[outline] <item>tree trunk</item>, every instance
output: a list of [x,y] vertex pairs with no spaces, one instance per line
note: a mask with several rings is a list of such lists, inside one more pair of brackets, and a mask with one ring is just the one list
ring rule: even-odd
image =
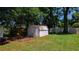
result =
[[65,7],[64,10],[64,28],[63,32],[66,33],[68,33],[68,21],[67,17],[69,9],[69,7]]

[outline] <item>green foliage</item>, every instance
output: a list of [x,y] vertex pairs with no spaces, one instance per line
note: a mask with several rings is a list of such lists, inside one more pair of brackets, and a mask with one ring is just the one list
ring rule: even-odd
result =
[[63,28],[64,27],[64,23],[60,22],[59,21],[58,27],[62,27]]
[[[9,32],[10,35],[15,36],[16,36],[17,32],[21,34],[23,33],[21,33],[22,31],[18,29],[21,29],[21,27],[24,31],[22,32],[26,32],[28,27],[30,23],[31,24],[39,24],[40,20],[39,22],[40,18],[41,15],[42,17],[43,13],[38,9],[40,8],[36,8],[32,7],[34,8],[30,8],[26,7],[28,8],[22,8],[24,7],[19,8],[15,7],[17,8],[0,8],[0,15],[1,13],[0,19],[3,19],[1,20],[0,21],[1,23],[2,21],[2,25],[7,29],[7,27],[10,31]],[[22,28],[22,26],[25,26],[25,28]],[[15,22],[14,26],[12,23]],[[6,22],[3,22],[4,21]],[[14,22],[12,22],[12,21],[13,21]],[[25,30],[25,29],[26,29],[26,30]]]
[[[26,7],[28,8],[22,7],[16,7],[12,8],[8,7],[1,7],[0,10],[0,22],[2,22],[2,24],[0,25],[2,25],[6,28],[10,30],[11,30],[10,33],[14,33],[21,32],[17,30],[19,29],[16,27],[22,28],[23,24],[25,26],[24,31],[25,32],[27,32],[28,26],[31,24],[32,25],[36,24],[34,25],[40,25],[41,17],[44,17],[44,19],[42,22],[44,23],[41,25],[47,25],[49,29],[50,28],[55,27],[57,26],[66,28],[64,29],[67,30],[68,24],[67,25],[68,21],[70,26],[71,25],[75,22],[73,21],[74,22],[70,21],[70,23],[67,18],[68,12],[71,10],[76,10],[73,8],[62,8],[58,7],[60,8],[53,7],[55,8],[51,7],[38,7],[40,8],[36,7]],[[66,16],[64,18],[64,22],[60,22],[59,24],[59,17],[63,16],[62,15]],[[75,12],[76,15],[75,16],[77,17],[77,21],[79,17],[79,13],[76,14]],[[11,31],[14,30],[13,32]],[[14,21],[14,25],[13,23]]]
[[75,23],[72,25],[72,27],[77,28],[79,28],[79,22]]

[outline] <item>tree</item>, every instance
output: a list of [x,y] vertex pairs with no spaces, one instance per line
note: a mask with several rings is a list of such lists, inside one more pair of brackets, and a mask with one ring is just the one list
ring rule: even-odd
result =
[[62,32],[67,33],[68,33],[68,21],[67,14],[68,16],[69,7],[66,7],[63,9],[64,13],[64,31]]
[[45,20],[44,22],[47,22],[45,24],[47,25],[49,29],[52,28],[54,28],[56,25],[58,21],[58,17],[57,12],[58,14],[57,8],[53,7],[55,8],[50,7],[46,7],[44,8],[38,8],[44,13],[45,17],[44,21]]
[[[25,34],[26,33],[29,25],[31,24],[34,25],[32,24],[37,24],[37,26],[40,22],[38,21],[40,21],[40,17],[42,14],[42,12],[38,9],[40,8],[33,8],[35,7],[31,8],[27,7],[29,8],[22,8],[24,7],[19,8],[15,7],[17,8],[0,8],[0,12],[1,16],[0,18],[2,19],[1,23],[4,19],[5,21],[4,25],[5,23],[6,25],[10,30],[11,32],[10,33],[14,35],[11,36],[15,35],[16,37],[17,32],[21,32],[22,31],[18,29],[21,29],[24,25],[26,27],[25,32],[26,30]],[[12,23],[16,23],[14,25],[16,26],[12,26]],[[15,27],[15,31],[14,29]],[[15,34],[13,34],[14,32]]]

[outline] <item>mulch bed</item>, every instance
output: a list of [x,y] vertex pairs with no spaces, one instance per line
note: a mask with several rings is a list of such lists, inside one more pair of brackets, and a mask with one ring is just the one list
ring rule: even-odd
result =
[[4,45],[11,42],[12,41],[20,41],[18,42],[24,41],[28,41],[33,39],[33,37],[26,37],[20,36],[22,37],[18,36],[20,37],[17,36],[15,37],[11,37],[7,39],[4,39],[0,40],[0,45]]
[[17,37],[12,37],[7,40],[14,41],[18,40],[16,41],[24,40],[28,40],[26,41],[33,39],[33,37],[31,37],[25,36],[27,37],[19,36],[15,36]]

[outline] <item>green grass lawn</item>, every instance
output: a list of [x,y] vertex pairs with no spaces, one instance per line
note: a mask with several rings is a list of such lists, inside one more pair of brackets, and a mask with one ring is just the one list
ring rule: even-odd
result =
[[1,50],[9,51],[7,50],[12,51],[70,51],[77,50],[75,51],[79,50],[79,35],[72,34],[64,35],[57,35],[53,34],[55,35],[50,35],[43,37],[39,38],[35,38],[31,40],[25,40],[17,41],[13,41],[5,45],[0,45],[0,50],[3,51]]

